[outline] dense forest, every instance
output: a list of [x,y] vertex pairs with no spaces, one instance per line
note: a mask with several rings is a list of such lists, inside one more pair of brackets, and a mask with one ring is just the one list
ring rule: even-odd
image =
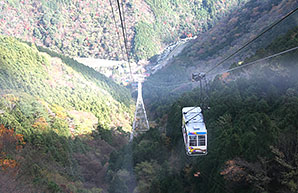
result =
[[[110,160],[109,170],[114,174],[111,178],[112,183],[122,184],[117,188],[113,186],[110,192],[132,192],[131,181],[136,180],[135,191],[140,192],[218,192],[233,192],[237,193],[260,192],[297,192],[297,181],[298,175],[297,171],[298,139],[297,125],[298,110],[297,51],[296,51],[261,64],[257,64],[243,70],[230,73],[227,77],[218,76],[209,86],[208,93],[204,93],[205,98],[204,103],[207,107],[203,113],[208,131],[208,156],[187,157],[185,153],[181,129],[181,109],[186,106],[196,106],[201,104],[200,90],[196,89],[183,95],[170,105],[159,106],[154,111],[159,111],[156,129],[151,127],[150,131],[134,140],[132,144],[125,146],[123,150],[113,153]],[[296,27],[253,56],[245,60],[249,61],[264,57],[264,53],[268,54],[293,47],[298,44],[298,28]]]
[[[157,105],[165,103],[169,97],[173,98],[177,98],[180,94],[199,86],[200,85],[191,82],[191,74],[197,72],[205,72],[218,62],[222,60],[261,32],[267,27],[298,6],[298,3],[294,1],[249,1],[240,9],[236,9],[230,14],[225,17],[216,25],[210,30],[191,42],[182,52],[179,56],[173,58],[166,67],[149,77],[144,84],[144,99],[146,104],[146,98],[154,98],[154,101],[160,101]],[[258,50],[263,49],[267,46],[277,37],[285,33],[297,25],[298,12],[296,12],[288,18],[262,36],[231,59],[215,70],[220,71],[224,69],[228,69],[233,63],[242,63],[246,57],[254,54]],[[151,106],[149,101],[148,105]]]
[[[84,1],[80,0],[65,1],[59,0],[42,1],[32,0],[25,0],[21,1],[11,0],[0,1],[0,33],[5,35],[14,36],[38,44],[65,55],[84,57],[93,57],[105,59],[126,59],[121,53],[121,48],[124,49],[123,40],[119,36],[120,23],[116,1],[111,1],[114,12],[114,16],[108,0],[99,2],[88,0]],[[210,28],[221,17],[228,14],[231,10],[244,4],[247,0],[234,0],[230,1],[218,0],[197,0],[193,1],[181,0],[164,0],[160,1],[152,0],[132,0],[130,1],[123,1],[121,7],[124,12],[126,28],[128,37],[129,49],[136,60],[145,59],[159,53],[164,46],[168,45],[181,36],[185,36],[191,34],[195,35]],[[114,22],[115,15],[116,26]]]
[[[102,180],[106,169],[105,163],[107,163],[109,155],[114,149],[122,146],[128,139],[127,132],[131,130],[131,124],[133,112],[133,104],[128,90],[120,86],[94,70],[83,65],[70,58],[55,53],[43,48],[38,48],[34,45],[24,43],[10,37],[0,36],[0,121],[1,125],[0,132],[0,159],[1,177],[0,192],[62,192],[76,192],[85,191],[98,192],[106,186]],[[12,181],[7,185],[3,184],[9,179]]]
[[[254,37],[268,26],[298,6],[297,1],[277,0],[257,1],[241,0],[126,0],[121,2],[121,8],[125,13],[126,31],[130,56],[136,61],[143,60],[153,66],[163,48],[181,38],[198,36],[188,42],[181,54],[170,59],[165,67],[148,77],[143,84],[143,96],[150,123],[150,131],[137,135],[130,141],[133,117],[135,108],[133,86],[124,87],[92,69],[76,61],[71,57],[89,57],[121,60],[125,58],[121,53],[124,45],[119,43],[121,29],[116,1],[66,0],[0,0],[0,192],[91,193],[223,193],[294,193],[298,192],[298,81],[297,50],[244,68],[209,78],[202,89],[197,82],[191,82],[191,73],[205,71]],[[216,73],[298,46],[298,16],[296,12],[230,60],[215,69]],[[181,109],[187,106],[201,106],[208,134],[208,152],[206,156],[192,157],[186,156],[181,129],[182,120]]]

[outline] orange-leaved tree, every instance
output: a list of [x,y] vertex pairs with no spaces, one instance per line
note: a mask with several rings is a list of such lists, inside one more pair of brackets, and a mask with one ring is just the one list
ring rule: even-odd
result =
[[3,126],[5,125],[0,125],[0,168],[1,170],[5,170],[9,168],[14,168],[17,166],[17,162],[14,158],[15,155],[22,150],[23,146],[25,143],[24,139],[22,134],[16,134],[15,130],[13,129],[8,129]]
[[35,121],[33,125],[31,126],[35,128],[45,129],[48,125],[48,124],[45,118],[43,117],[41,117],[36,120]]

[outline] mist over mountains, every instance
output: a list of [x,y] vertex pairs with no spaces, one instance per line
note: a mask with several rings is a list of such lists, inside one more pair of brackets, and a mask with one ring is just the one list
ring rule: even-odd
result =
[[[190,81],[193,72],[205,72],[283,16],[298,7],[298,2],[285,0],[258,1],[240,0],[137,0],[122,1],[120,5],[125,17],[129,53],[137,67],[144,63],[143,67],[158,65],[157,56],[166,46],[175,44],[179,38],[198,36],[185,43],[182,51],[167,60],[161,68],[146,78],[143,84],[143,96],[150,124],[150,130],[129,141],[135,108],[135,95],[132,84],[125,87],[116,83],[102,74],[76,61],[72,57],[79,57],[126,60],[122,52],[123,47],[117,1],[47,0],[3,0],[0,4],[0,192],[99,193],[198,193],[216,193],[229,192],[234,193],[269,192],[284,193],[297,193],[298,143],[298,65],[297,50],[227,73],[219,73],[277,53],[298,46],[298,14],[293,14],[230,60],[216,68],[214,76],[201,88],[198,82]],[[181,128],[181,108],[201,105],[208,134],[208,156],[186,157]],[[115,24],[111,7],[114,11]]]

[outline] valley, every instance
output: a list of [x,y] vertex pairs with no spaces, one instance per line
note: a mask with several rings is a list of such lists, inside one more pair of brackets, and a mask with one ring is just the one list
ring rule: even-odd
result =
[[[298,64],[297,50],[298,42],[298,2],[282,0],[261,1],[241,0],[150,0],[108,1],[54,0],[46,1],[26,0],[22,1],[5,0],[0,2],[0,192],[17,193],[45,192],[50,193],[195,193],[249,193],[253,192],[292,193],[298,192],[298,142]],[[201,107],[208,136],[208,154],[201,156],[187,156],[182,133],[182,107]],[[119,14],[124,17],[125,29],[120,25]],[[194,79],[193,74],[202,75],[202,86],[198,77]],[[123,34],[128,42],[123,42]]]

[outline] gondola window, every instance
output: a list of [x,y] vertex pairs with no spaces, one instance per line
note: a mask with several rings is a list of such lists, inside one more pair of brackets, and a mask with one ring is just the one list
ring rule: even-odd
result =
[[196,137],[198,136],[189,136],[189,142],[190,146],[197,146],[197,138]]
[[198,146],[205,146],[205,136],[198,136]]

